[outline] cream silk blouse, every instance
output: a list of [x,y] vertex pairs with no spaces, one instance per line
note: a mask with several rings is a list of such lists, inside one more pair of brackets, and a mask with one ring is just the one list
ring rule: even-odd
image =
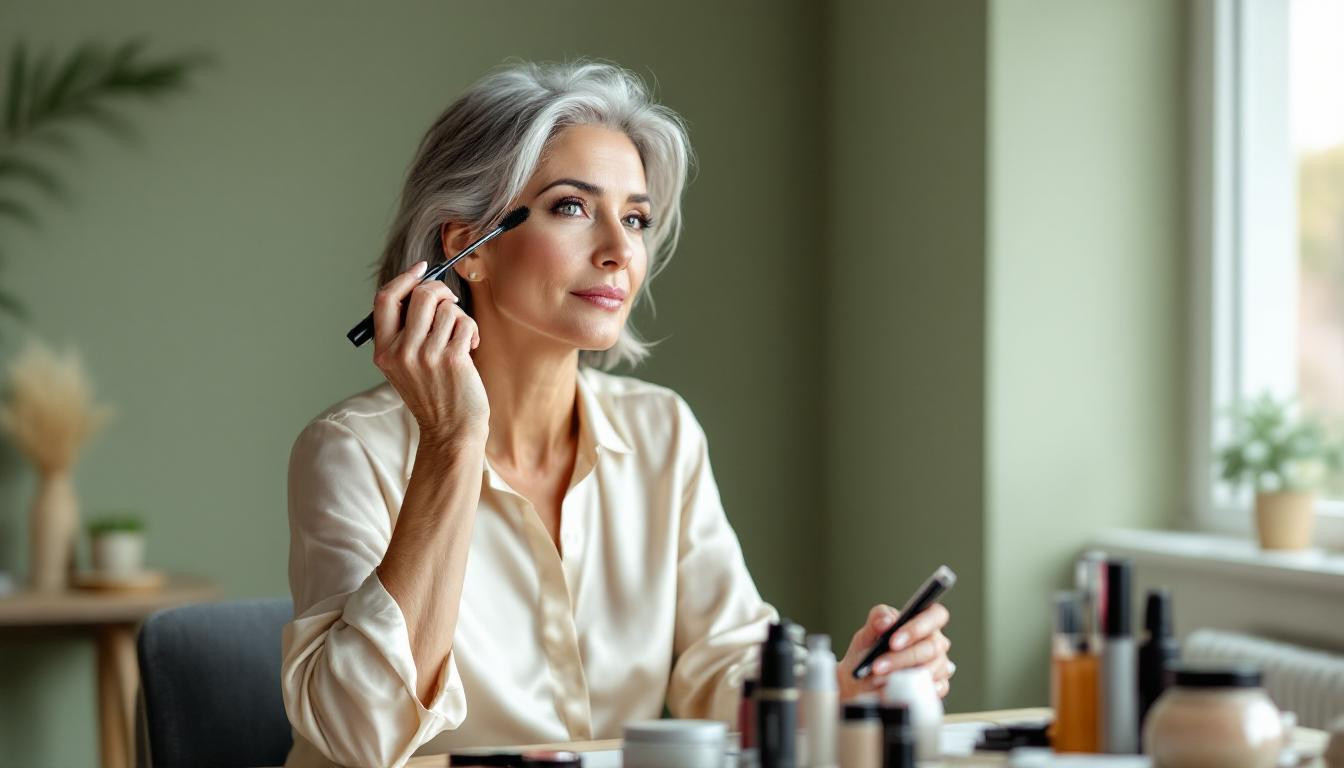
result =
[[722,506],[709,461],[705,434],[684,400],[666,387],[582,367],[578,376],[579,443],[573,478],[562,502],[559,552],[532,505],[485,462],[457,628],[439,689],[427,709],[415,695],[417,673],[402,612],[374,572],[386,551],[414,462],[419,427],[394,389],[386,382],[333,406],[306,426],[293,447],[289,463],[290,581],[296,617],[283,632],[282,690],[295,738],[286,766],[400,766],[412,756],[464,747],[618,738],[626,721],[659,718],[666,706],[673,716],[734,721],[742,678],[757,664],[758,646],[778,612],[760,598]]

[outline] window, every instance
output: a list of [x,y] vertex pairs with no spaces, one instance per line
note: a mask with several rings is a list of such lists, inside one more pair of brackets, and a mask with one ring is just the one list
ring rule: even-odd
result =
[[[1344,424],[1344,89],[1340,89],[1340,77],[1344,72],[1344,47],[1339,44],[1344,29],[1344,4],[1338,0],[1292,0],[1289,10],[1289,73],[1290,133],[1296,174],[1298,267],[1299,271],[1297,380],[1303,405],[1329,418],[1334,424]],[[1324,496],[1344,500],[1344,471],[1329,481]]]
[[[1338,43],[1344,27],[1344,4],[1337,0],[1199,0],[1192,5],[1191,328],[1191,505],[1196,526],[1232,532],[1249,531],[1250,490],[1236,492],[1217,481],[1213,450],[1227,438],[1226,408],[1235,401],[1267,390],[1281,396],[1298,393],[1303,405],[1344,426],[1344,90],[1337,85],[1344,68],[1344,47]],[[1344,476],[1342,472],[1321,494],[1319,541],[1344,547]]]

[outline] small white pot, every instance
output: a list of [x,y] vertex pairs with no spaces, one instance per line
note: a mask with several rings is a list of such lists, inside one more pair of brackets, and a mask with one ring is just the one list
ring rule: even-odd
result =
[[94,570],[105,574],[129,576],[139,573],[143,569],[144,555],[144,535],[139,532],[116,531],[99,534],[93,537],[91,543],[91,552],[92,566]]

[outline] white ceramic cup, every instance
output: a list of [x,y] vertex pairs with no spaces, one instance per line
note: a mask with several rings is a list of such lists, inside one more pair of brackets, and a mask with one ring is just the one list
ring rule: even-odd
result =
[[936,760],[940,754],[939,736],[944,714],[942,702],[936,692],[931,673],[927,668],[896,670],[888,676],[882,695],[883,704],[904,704],[909,710],[917,744],[917,760]]

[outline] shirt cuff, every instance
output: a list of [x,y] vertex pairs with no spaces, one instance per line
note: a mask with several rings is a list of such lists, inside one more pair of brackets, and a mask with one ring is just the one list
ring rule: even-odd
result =
[[379,651],[402,682],[422,717],[429,715],[447,720],[450,727],[456,727],[465,717],[465,704],[462,694],[462,681],[451,649],[445,660],[439,679],[439,685],[429,707],[423,706],[417,693],[418,674],[410,643],[409,632],[400,606],[385,588],[374,569],[346,603],[342,618],[345,623],[361,632]]

